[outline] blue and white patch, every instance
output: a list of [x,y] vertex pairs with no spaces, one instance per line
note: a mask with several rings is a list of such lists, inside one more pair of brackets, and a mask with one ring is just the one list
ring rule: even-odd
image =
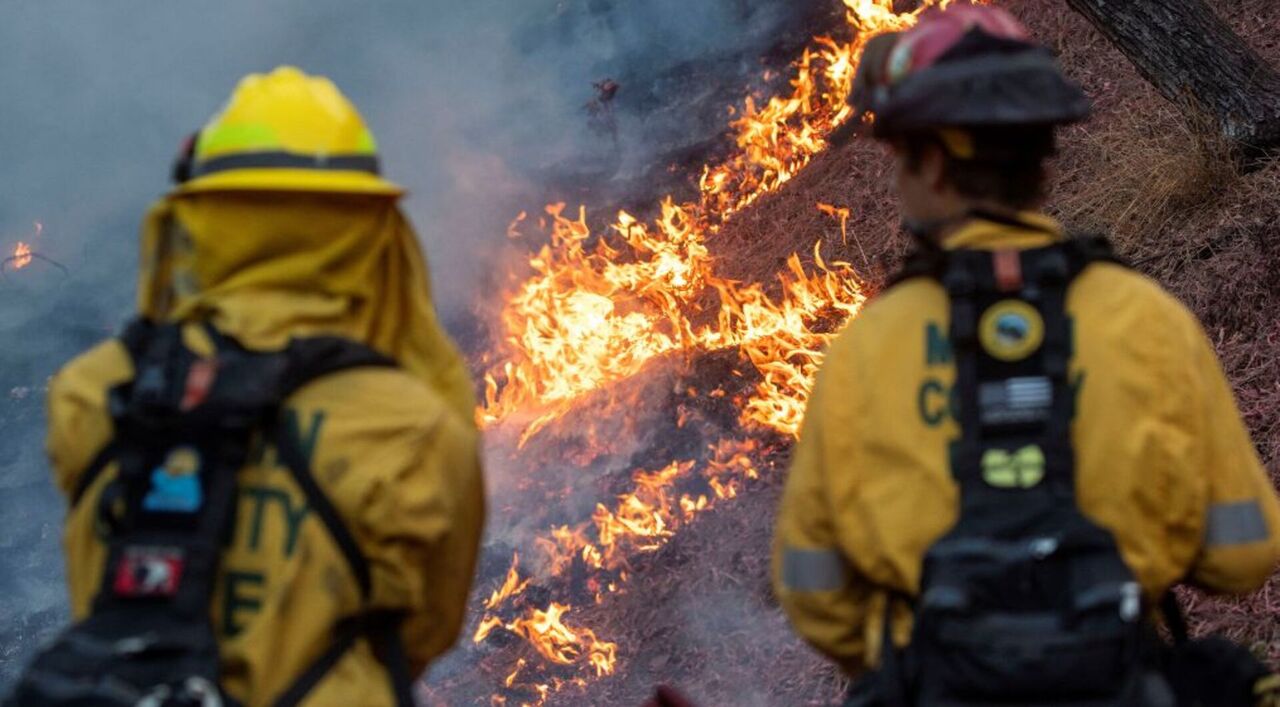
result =
[[193,447],[176,447],[168,453],[164,464],[151,471],[150,479],[151,485],[142,503],[143,509],[148,511],[170,513],[193,513],[198,511],[203,503],[203,491],[200,479],[202,461],[198,452]]

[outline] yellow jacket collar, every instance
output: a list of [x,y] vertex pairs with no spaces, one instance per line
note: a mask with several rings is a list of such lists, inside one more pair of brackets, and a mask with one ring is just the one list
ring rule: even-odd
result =
[[994,250],[1011,248],[1020,250],[1045,246],[1064,239],[1064,231],[1057,221],[1043,214],[1032,212],[1022,212],[1016,217],[1026,225],[999,222],[980,217],[975,217],[962,224],[958,229],[944,239],[943,248],[947,250],[963,249]]

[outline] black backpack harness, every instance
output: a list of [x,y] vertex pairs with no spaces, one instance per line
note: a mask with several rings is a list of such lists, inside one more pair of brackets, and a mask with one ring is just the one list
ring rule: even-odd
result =
[[[222,551],[234,527],[238,475],[259,445],[274,444],[280,461],[304,493],[310,509],[323,522],[357,579],[362,599],[367,605],[371,590],[369,566],[356,541],[314,479],[298,436],[282,419],[281,406],[291,393],[321,376],[352,368],[396,366],[395,361],[352,341],[336,337],[296,338],[281,352],[252,352],[208,325],[205,329],[217,347],[214,358],[200,358],[183,344],[180,325],[156,325],[138,319],[120,337],[134,364],[135,378],[108,394],[116,437],[83,475],[71,501],[76,505],[112,461],[120,471],[99,496],[97,521],[106,539],[108,557],[101,585],[88,617],[65,632],[33,662],[8,703],[28,707],[90,705],[156,707],[236,705],[219,687],[220,665],[217,640],[208,611]],[[278,707],[298,705],[362,636],[368,639],[389,674],[398,705],[412,705],[410,669],[399,636],[398,615],[367,611],[338,623],[329,646],[274,703]]]
[[924,250],[908,261],[898,281],[926,275],[941,282],[951,303],[950,340],[956,375],[953,407],[962,433],[950,449],[951,471],[960,491],[959,520],[925,555],[911,645],[903,652],[894,651],[890,629],[893,604],[910,598],[891,599],[885,621],[883,665],[877,677],[882,704],[893,706],[1060,705],[1099,707],[1158,704],[1146,695],[1151,632],[1140,586],[1122,559],[1113,536],[1080,513],[1075,494],[1075,458],[1070,433],[1076,398],[1069,370],[1073,344],[1065,297],[1073,280],[1094,262],[1118,262],[1104,239],[1074,239],[1044,247],[1020,251]]
[[[1076,493],[1076,459],[1070,436],[1080,382],[1069,379],[1074,330],[1066,308],[1068,288],[1093,263],[1122,264],[1103,237],[1071,238],[1042,248],[998,251],[922,249],[909,259],[894,283],[926,276],[942,283],[951,305],[950,342],[956,373],[953,406],[962,434],[950,449],[950,469],[960,491],[959,519],[925,554],[919,598],[891,594],[885,613],[882,668],[853,686],[849,707],[970,707],[997,705],[1032,707],[1240,707],[1254,704],[1255,685],[1269,672],[1246,648],[1216,636],[1192,640],[1174,593],[1166,592],[1158,608],[1174,641],[1171,646],[1158,637],[1140,585],[1124,562],[1113,536],[1080,513]],[[907,649],[894,649],[891,615],[902,602],[914,606],[913,635]],[[985,213],[978,217],[1036,230],[1034,225]]]

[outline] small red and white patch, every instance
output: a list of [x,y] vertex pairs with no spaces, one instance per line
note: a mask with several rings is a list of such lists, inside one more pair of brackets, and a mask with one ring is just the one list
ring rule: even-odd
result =
[[216,379],[218,364],[217,359],[201,359],[194,362],[190,368],[185,382],[184,395],[179,408],[185,412],[199,406],[207,397]]
[[117,596],[135,598],[174,596],[177,592],[185,564],[181,551],[175,548],[142,546],[127,548],[116,565],[113,589]]

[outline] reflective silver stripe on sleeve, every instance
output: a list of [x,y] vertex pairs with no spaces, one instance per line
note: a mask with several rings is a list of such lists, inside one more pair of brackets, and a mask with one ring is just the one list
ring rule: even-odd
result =
[[1268,539],[1268,530],[1259,501],[1250,500],[1230,503],[1219,503],[1211,505],[1208,512],[1205,542],[1208,547],[1240,545],[1264,541]]
[[845,586],[847,564],[842,556],[836,549],[800,549],[787,547],[784,551],[782,573],[783,584],[788,590],[808,592],[839,590]]

